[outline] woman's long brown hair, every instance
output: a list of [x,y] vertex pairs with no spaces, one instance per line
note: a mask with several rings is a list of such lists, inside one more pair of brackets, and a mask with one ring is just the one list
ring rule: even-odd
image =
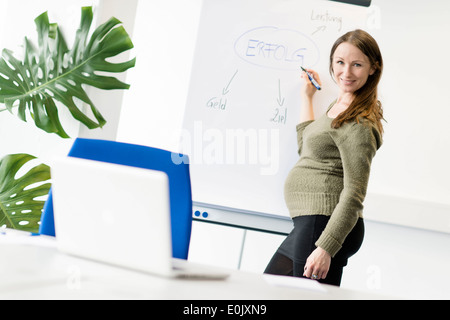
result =
[[334,52],[341,43],[347,42],[355,46],[363,52],[369,59],[371,66],[376,70],[373,74],[369,76],[367,82],[359,89],[354,93],[355,97],[348,108],[336,117],[332,123],[332,128],[338,128],[348,121],[355,121],[359,122],[359,118],[365,118],[375,124],[381,135],[383,131],[381,120],[384,120],[383,115],[382,103],[378,100],[377,87],[380,80],[383,68],[383,63],[381,53],[377,43],[373,37],[363,30],[358,29],[353,31],[348,32],[336,40],[331,50],[330,57],[330,74],[334,76],[332,65]]

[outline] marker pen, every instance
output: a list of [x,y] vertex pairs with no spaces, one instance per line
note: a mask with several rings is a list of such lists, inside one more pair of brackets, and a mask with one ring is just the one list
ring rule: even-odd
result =
[[321,90],[321,88],[319,84],[313,77],[313,76],[302,67],[301,68],[307,75],[312,84],[319,90]]

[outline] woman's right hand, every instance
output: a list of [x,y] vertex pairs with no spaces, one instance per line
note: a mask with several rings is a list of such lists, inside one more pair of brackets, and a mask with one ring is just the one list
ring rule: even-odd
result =
[[[313,107],[313,96],[318,89],[312,84],[307,75],[303,70],[301,76],[304,83],[301,87],[301,104],[302,106],[300,110],[300,119],[299,117],[300,123],[306,121],[313,120],[315,119]],[[306,69],[309,73],[313,75],[314,79],[321,85],[321,81],[318,73],[311,69]]]
[[[301,93],[302,97],[312,99],[313,95],[316,93],[317,89],[311,82],[308,77],[306,73],[307,72],[302,71],[301,73],[301,77],[304,81],[304,83],[302,86]],[[311,69],[306,69],[321,86],[322,84],[319,75],[317,72]]]

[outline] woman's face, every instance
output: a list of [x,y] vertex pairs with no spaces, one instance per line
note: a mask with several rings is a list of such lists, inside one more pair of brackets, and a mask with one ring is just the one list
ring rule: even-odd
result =
[[375,71],[370,62],[368,57],[359,49],[355,46],[347,42],[342,42],[336,49],[333,56],[332,65],[334,77],[342,93],[352,93],[364,86],[369,76],[373,74]]

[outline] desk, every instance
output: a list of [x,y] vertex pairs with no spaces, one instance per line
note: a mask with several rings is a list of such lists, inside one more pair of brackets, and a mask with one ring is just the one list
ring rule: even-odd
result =
[[265,279],[263,275],[238,271],[230,270],[231,276],[226,280],[219,281],[203,280],[190,280],[170,279],[104,264],[67,255],[59,252],[56,247],[56,242],[53,238],[42,236],[12,237],[8,236],[0,236],[0,300],[5,299],[146,299],[179,300],[259,300],[296,299],[300,300],[309,299],[387,299],[378,295],[347,290],[331,286],[324,286],[325,291],[284,287],[271,285]]

